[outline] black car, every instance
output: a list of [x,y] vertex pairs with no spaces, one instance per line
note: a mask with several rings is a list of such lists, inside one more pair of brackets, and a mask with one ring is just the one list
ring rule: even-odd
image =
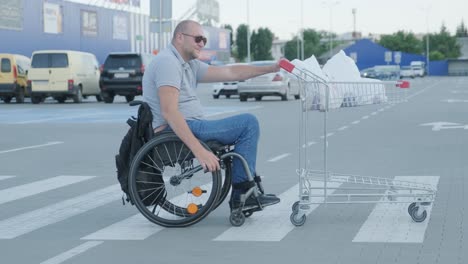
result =
[[100,86],[102,99],[107,103],[113,103],[115,95],[125,96],[127,102],[133,101],[135,96],[142,94],[142,79],[145,69],[145,65],[148,65],[154,55],[150,54],[130,53],[110,53],[107,57],[104,64],[101,67]]

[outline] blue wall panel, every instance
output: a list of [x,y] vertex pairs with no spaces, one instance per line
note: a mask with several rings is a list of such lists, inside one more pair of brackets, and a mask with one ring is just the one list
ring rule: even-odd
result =
[[440,61],[430,61],[429,66],[429,75],[434,76],[432,75],[443,76],[447,76],[448,74],[448,61],[446,60],[442,60]]
[[[385,52],[390,51],[390,50],[368,39],[362,39],[351,45],[343,51],[350,57],[352,52],[357,54],[357,65],[360,70],[378,65],[386,65],[385,58]],[[430,67],[429,74],[432,75],[437,75],[441,76],[448,75],[448,61],[431,61],[429,67]],[[422,55],[409,53],[401,52],[401,57],[400,66],[410,65],[411,61],[422,61],[426,62],[426,57]],[[389,65],[397,65],[394,61],[394,56],[395,52],[392,50],[392,62],[389,63]]]
[[[33,51],[47,49],[66,49],[90,52],[96,55],[101,64],[109,52],[118,51],[131,51],[130,36],[128,36],[128,40],[116,40],[112,38],[113,26],[113,18],[114,14],[119,14],[127,17],[128,25],[127,31],[130,35],[130,26],[129,13],[121,11],[80,4],[57,0],[49,0],[46,2],[58,4],[62,6],[63,20],[63,33],[55,34],[44,33],[43,18],[43,1],[22,1],[23,5],[23,30],[12,30],[0,29],[0,52],[5,53],[18,53],[30,57]],[[97,13],[98,21],[98,32],[97,36],[83,36],[81,28],[81,10],[93,11]]]

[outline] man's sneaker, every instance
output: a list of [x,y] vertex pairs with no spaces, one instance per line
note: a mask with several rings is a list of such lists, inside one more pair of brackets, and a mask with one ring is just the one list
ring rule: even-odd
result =
[[[258,208],[260,207],[258,203],[259,201],[263,208],[264,207],[279,203],[281,199],[272,194],[261,194],[256,198],[252,195],[246,199],[245,203],[242,210],[244,211],[253,209]],[[231,211],[237,209],[241,206],[241,202],[238,200],[230,200],[229,203],[231,210]]]

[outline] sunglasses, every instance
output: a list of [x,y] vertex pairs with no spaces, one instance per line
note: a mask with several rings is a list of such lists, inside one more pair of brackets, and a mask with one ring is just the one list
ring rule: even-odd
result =
[[197,44],[200,43],[202,40],[205,46],[207,42],[207,38],[203,36],[196,36],[188,34],[182,33],[180,33],[186,36],[190,36],[190,37],[194,38],[196,44],[197,42]]

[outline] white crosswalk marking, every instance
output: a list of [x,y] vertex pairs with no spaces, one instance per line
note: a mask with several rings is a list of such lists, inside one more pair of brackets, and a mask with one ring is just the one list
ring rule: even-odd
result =
[[41,264],[59,264],[64,262],[82,253],[103,243],[103,241],[90,241],[85,243],[84,243],[72,249],[52,258],[40,263]]
[[155,224],[146,219],[142,214],[138,214],[133,216],[122,221],[116,223],[98,231],[82,238],[84,240],[143,240],[152,235],[164,229],[164,227]]
[[[432,208],[432,204],[426,208],[428,215],[424,222],[419,223],[413,222],[413,221],[407,211],[409,203],[378,203],[375,207],[364,224],[361,227],[359,231],[354,238],[352,242],[372,242],[395,243],[422,243],[424,240],[425,231],[428,225],[430,217],[430,213]],[[408,181],[426,183],[437,186],[439,180],[439,176],[397,176],[394,180]]]
[[119,183],[111,186],[83,195],[70,199],[42,208],[7,219],[0,222],[0,239],[11,239],[38,229],[48,225],[62,221],[68,218],[109,203],[116,200],[120,199],[121,191]]
[[15,177],[16,176],[3,175],[1,177],[0,175],[0,180],[4,180]]
[[[296,185],[280,195],[281,200],[280,204],[274,205],[270,208],[265,208],[265,211],[257,212],[240,227],[234,227],[230,228],[213,240],[218,241],[281,241],[294,227],[290,221],[290,215],[292,211],[291,207],[294,202],[298,200],[298,185]],[[323,182],[317,181],[311,181],[311,187],[323,187]],[[317,208],[320,204],[312,204],[307,214],[309,214]],[[329,187],[339,187],[341,184],[329,183]],[[312,190],[312,194],[319,194],[324,192],[317,190]],[[324,201],[321,197],[317,202]],[[333,192],[332,188],[329,193]]]
[[10,188],[2,190],[0,190],[0,204],[2,204],[19,199],[35,195],[41,193],[69,185],[90,179],[95,177],[93,176],[59,176],[39,181]]
[[[142,215],[138,214],[124,220],[102,229],[95,232],[82,238],[84,240],[143,240],[156,233],[164,229],[164,227],[155,224],[151,222]],[[182,194],[170,199],[171,202],[177,204],[185,204],[187,201],[187,194]],[[169,219],[173,219],[173,215],[163,210],[161,210],[158,216]],[[200,187],[208,192],[203,197],[209,197],[212,185],[211,184],[201,185]],[[197,204],[195,199],[193,202]]]

